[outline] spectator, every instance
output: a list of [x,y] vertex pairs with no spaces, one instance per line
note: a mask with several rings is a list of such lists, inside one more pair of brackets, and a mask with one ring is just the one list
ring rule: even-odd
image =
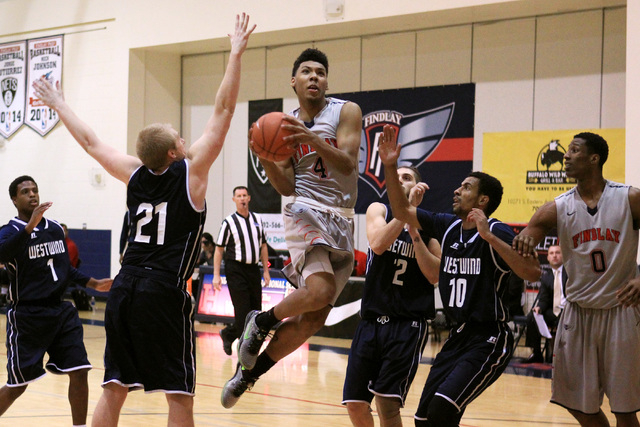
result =
[[60,225],[63,229],[65,238],[65,241],[67,245],[68,251],[69,256],[72,267],[78,268],[80,264],[79,252],[77,246],[73,240],[69,237],[67,225],[61,222]]
[[205,265],[214,266],[214,256],[215,246],[212,235],[208,232],[204,232],[201,239],[201,251],[199,256],[198,265]]
[[[544,362],[541,346],[541,336],[536,322],[532,313],[542,314],[545,322],[551,333],[555,333],[558,323],[560,315],[566,302],[564,290],[567,280],[567,276],[562,264],[563,262],[562,252],[560,246],[555,245],[549,247],[548,252],[547,259],[551,268],[550,270],[544,270],[540,280],[540,288],[536,304],[528,315],[527,320],[526,339],[525,346],[532,347],[533,353],[522,363],[540,363]],[[551,362],[548,358],[547,362]]]

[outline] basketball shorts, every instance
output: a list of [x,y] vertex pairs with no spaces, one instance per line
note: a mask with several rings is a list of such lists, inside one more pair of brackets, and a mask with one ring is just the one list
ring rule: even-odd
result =
[[463,412],[467,405],[476,398],[500,376],[507,366],[513,354],[514,336],[505,322],[491,322],[473,323],[469,322],[452,331],[451,335],[435,359],[427,379],[416,413],[415,418],[419,420],[426,420],[428,407],[434,396],[440,396],[455,406],[459,413]]
[[343,391],[343,404],[351,402],[366,402],[370,404],[374,395],[399,399],[403,407],[410,387],[418,368],[427,339],[428,324],[426,320],[391,320],[386,316],[382,316],[375,320],[360,320],[351,346]]
[[[353,239],[354,225],[353,220],[342,216],[314,209],[302,203],[293,203],[286,206],[284,210],[285,236],[292,262],[283,269],[283,275],[296,287],[304,287],[304,280],[312,274],[320,272],[329,272],[335,276],[336,292],[332,305],[334,304],[347,282],[353,270],[354,260],[354,243]],[[322,254],[326,252],[327,256]]]
[[632,413],[640,410],[640,364],[637,359],[640,354],[640,309],[619,306],[609,309],[598,309],[582,308],[578,304],[567,302],[563,311],[556,335],[553,361],[554,365],[551,402],[558,404],[566,408],[589,414],[598,413],[602,404],[604,393],[608,396],[611,409],[613,413]]
[[24,305],[8,309],[7,314],[6,337],[7,357],[7,371],[8,377],[7,386],[14,387],[25,385],[43,376],[45,372],[43,365],[44,354],[48,352],[49,358],[45,366],[49,372],[56,374],[63,374],[78,370],[91,368],[83,341],[83,328],[76,309],[70,302],[64,301],[58,305],[45,307]]
[[196,363],[195,356],[195,335],[193,327],[193,308],[190,295],[176,284],[177,278],[166,274],[129,266],[125,266],[115,278],[107,302],[105,317],[106,340],[104,385],[113,382],[132,390],[143,389],[147,392],[162,391],[160,392],[194,395]]

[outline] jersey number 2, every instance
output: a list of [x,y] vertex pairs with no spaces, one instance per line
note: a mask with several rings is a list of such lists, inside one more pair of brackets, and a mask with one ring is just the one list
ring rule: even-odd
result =
[[392,282],[394,285],[403,286],[403,280],[399,277],[406,271],[407,267],[407,261],[403,259],[395,259],[395,264],[398,268],[396,271]]
[[150,243],[151,239],[151,236],[143,233],[143,228],[152,221],[154,214],[158,216],[156,235],[156,244],[160,245],[164,244],[166,225],[167,202],[163,202],[154,207],[154,206],[148,203],[144,203],[140,204],[137,211],[137,216],[144,212],[144,217],[137,221],[135,241],[142,243]]

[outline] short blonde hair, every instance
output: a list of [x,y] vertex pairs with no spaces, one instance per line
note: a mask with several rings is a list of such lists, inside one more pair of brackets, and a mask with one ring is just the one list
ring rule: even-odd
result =
[[176,137],[172,131],[173,129],[170,124],[163,124],[157,123],[148,126],[141,130],[138,136],[136,147],[137,155],[146,167],[151,170],[157,170],[166,164],[168,150],[176,148]]

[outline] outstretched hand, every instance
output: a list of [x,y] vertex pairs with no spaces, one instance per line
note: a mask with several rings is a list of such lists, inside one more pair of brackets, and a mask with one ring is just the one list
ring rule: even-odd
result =
[[49,107],[55,110],[57,106],[62,102],[64,102],[64,96],[62,91],[60,88],[60,82],[57,80],[55,89],[52,84],[47,80],[43,77],[35,80],[32,85],[35,93],[38,98]]
[[391,166],[391,165],[395,165],[400,155],[401,147],[397,142],[397,137],[396,130],[393,126],[386,124],[383,128],[383,132],[378,144],[378,153],[383,164]]
[[44,202],[36,207],[32,212],[31,217],[25,228],[29,233],[39,224],[43,217],[45,212],[52,206],[53,202]]
[[95,284],[94,289],[98,291],[105,292],[110,290],[113,282],[113,279],[109,278],[104,278],[102,279],[96,279],[96,283]]
[[490,232],[488,220],[483,210],[478,208],[472,208],[472,209],[467,216],[467,222],[474,222],[479,233],[482,238],[485,238]]
[[413,187],[410,191],[409,198],[409,202],[412,206],[417,207],[421,204],[426,191],[430,189],[428,185],[424,182],[420,182]]
[[512,248],[516,251],[521,255],[525,257],[532,256],[537,256],[536,249],[537,244],[533,236],[525,235],[522,232],[515,236],[512,242]]
[[256,23],[249,29],[249,15],[244,13],[241,15],[236,15],[235,33],[227,35],[230,37],[231,45],[231,53],[242,54],[246,48],[248,41],[249,37],[256,27]]

